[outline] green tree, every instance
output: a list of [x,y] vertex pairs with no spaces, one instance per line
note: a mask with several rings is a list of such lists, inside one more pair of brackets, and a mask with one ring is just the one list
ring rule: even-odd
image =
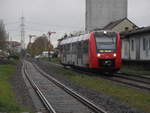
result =
[[28,44],[27,49],[28,51],[33,57],[40,54],[44,51],[48,51],[49,49],[52,50],[53,48],[52,44],[48,41],[48,39],[46,35],[45,35],[38,37],[32,44],[30,43]]

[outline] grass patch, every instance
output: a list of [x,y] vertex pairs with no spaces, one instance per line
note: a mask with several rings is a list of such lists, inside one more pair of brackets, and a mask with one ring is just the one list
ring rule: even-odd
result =
[[124,86],[118,85],[115,84],[107,80],[102,79],[99,77],[94,76],[94,77],[89,76],[85,75],[81,75],[71,71],[72,70],[68,70],[64,69],[62,70],[52,69],[54,70],[49,70],[59,74],[64,75],[70,80],[75,83],[84,88],[85,88],[97,91],[105,94],[111,96],[116,99],[122,101],[127,104],[136,108],[143,110],[145,112],[146,112],[150,113],[150,93],[143,92],[132,88],[128,88]]
[[40,59],[40,60],[47,61],[49,61],[49,58],[45,57],[41,58]]
[[60,63],[60,62],[59,58],[51,58],[50,61],[49,60],[49,58],[43,57],[45,58],[41,58],[41,60],[55,63]]
[[52,57],[51,62],[57,63],[60,63],[60,59],[58,58],[53,58]]
[[[25,110],[18,105],[17,104],[15,100],[15,96],[11,85],[9,81],[10,77],[14,74],[16,69],[15,65],[6,64],[4,65],[0,65],[0,112],[9,112],[18,113],[22,111],[23,111]],[[15,62],[16,64],[16,61],[12,61]]]
[[123,65],[120,71],[125,73],[132,74],[142,75],[146,75],[150,76],[150,70],[149,69],[145,69],[145,67],[141,66],[134,66],[130,65],[132,66],[128,65]]

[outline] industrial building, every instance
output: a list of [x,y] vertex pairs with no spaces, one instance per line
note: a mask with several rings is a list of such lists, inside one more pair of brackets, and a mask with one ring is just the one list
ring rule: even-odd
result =
[[122,19],[126,17],[127,17],[127,0],[86,0],[86,17],[85,30],[87,31],[91,31],[98,28],[102,29],[105,26],[111,22],[116,21],[120,19]]
[[150,27],[143,27],[145,28],[141,28],[134,30],[131,31],[126,33],[124,36],[124,38],[122,38],[122,57],[124,60],[137,61],[150,61]]
[[136,25],[131,21],[127,18],[124,18],[113,22],[111,22],[102,29],[105,30],[111,30],[117,32],[121,32],[119,33],[123,32],[127,32],[130,31],[134,29],[137,29],[139,27]]

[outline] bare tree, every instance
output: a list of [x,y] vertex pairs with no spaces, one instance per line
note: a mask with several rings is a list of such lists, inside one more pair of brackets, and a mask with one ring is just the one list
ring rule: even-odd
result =
[[6,40],[8,39],[8,35],[5,29],[5,26],[2,20],[0,20],[0,49],[3,49],[1,50],[5,49],[6,45]]

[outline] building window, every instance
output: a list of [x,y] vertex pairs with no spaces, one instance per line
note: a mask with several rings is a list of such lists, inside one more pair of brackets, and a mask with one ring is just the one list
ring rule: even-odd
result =
[[129,31],[129,27],[125,27],[125,31]]
[[126,57],[128,54],[128,45],[126,41],[125,43],[124,52],[126,53],[124,53]]
[[134,40],[131,40],[131,50],[134,51]]
[[145,52],[146,48],[146,39],[144,37],[143,42],[143,49]]

